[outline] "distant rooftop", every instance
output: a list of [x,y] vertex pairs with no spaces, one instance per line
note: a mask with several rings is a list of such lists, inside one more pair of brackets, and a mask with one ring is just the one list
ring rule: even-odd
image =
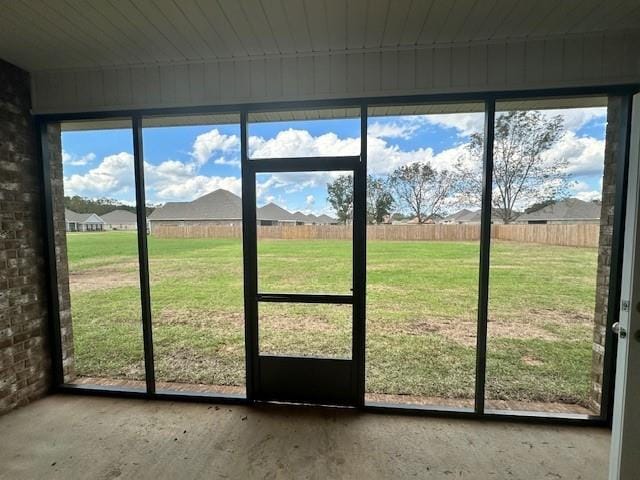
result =
[[522,215],[518,218],[518,222],[565,220],[563,221],[578,220],[596,220],[600,218],[602,205],[600,201],[585,201],[575,198],[567,198],[553,203],[533,212]]
[[78,213],[66,208],[65,209],[65,221],[69,222],[84,223],[88,221],[91,216],[95,215],[97,219],[97,223],[103,223],[102,218],[97,215],[93,213]]
[[117,209],[112,211],[100,216],[107,224],[137,224],[137,218],[136,214],[127,210]]
[[[150,221],[165,220],[177,221],[188,220],[242,220],[242,201],[240,197],[225,189],[218,189],[190,202],[168,202],[163,206],[154,210],[149,217]],[[266,205],[257,209],[257,216],[258,220],[289,222],[296,222],[336,223],[335,219],[327,215],[315,216],[311,214],[306,215],[301,212],[292,213],[271,201]]]

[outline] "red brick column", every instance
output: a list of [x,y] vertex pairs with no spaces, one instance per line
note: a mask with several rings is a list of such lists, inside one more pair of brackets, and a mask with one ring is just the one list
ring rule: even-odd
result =
[[30,80],[27,72],[0,60],[0,414],[30,402],[46,393],[50,385],[50,361],[47,332],[47,294],[45,273],[41,187],[41,180],[36,129],[30,114]]
[[600,223],[597,276],[596,299],[595,306],[590,401],[590,407],[595,411],[599,411],[601,403],[603,376],[603,365],[608,309],[609,281],[613,240],[613,231],[615,199],[616,161],[618,149],[624,147],[619,140],[619,127],[617,121],[622,103],[620,97],[609,97],[608,106],[602,194],[602,205]]
[[49,147],[49,157],[53,211],[53,216],[57,271],[58,276],[59,310],[61,333],[64,381],[69,382],[75,378],[73,333],[72,325],[66,236],[64,212],[64,192],[61,133],[60,124],[49,124],[47,132]]

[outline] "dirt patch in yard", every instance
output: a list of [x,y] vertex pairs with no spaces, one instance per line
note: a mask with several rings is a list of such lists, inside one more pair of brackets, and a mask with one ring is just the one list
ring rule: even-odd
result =
[[158,314],[154,315],[154,324],[161,325],[182,325],[200,328],[225,327],[243,328],[244,322],[244,314],[240,312],[221,312],[206,310],[174,309],[164,308]]
[[82,293],[91,291],[112,289],[122,287],[139,286],[139,278],[137,270],[137,264],[134,262],[119,263],[118,266],[105,266],[77,272],[70,272],[69,277],[69,285],[71,293]]
[[[585,325],[586,315],[562,313],[556,312],[552,314],[547,311],[545,315],[541,315],[537,312],[516,319],[497,321],[489,321],[488,326],[488,338],[493,339],[506,338],[524,340],[537,340],[556,341],[564,338],[545,327],[551,322],[561,327],[566,326]],[[467,347],[475,346],[477,328],[476,321],[436,318],[426,320],[422,319],[405,322],[398,322],[394,324],[377,322],[369,327],[369,333],[373,335],[377,333],[424,336],[435,334],[446,338]],[[558,321],[562,318],[562,323]]]

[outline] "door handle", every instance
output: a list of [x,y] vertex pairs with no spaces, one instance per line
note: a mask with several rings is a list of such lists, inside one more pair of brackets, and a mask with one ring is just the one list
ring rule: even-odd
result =
[[619,322],[615,322],[612,326],[612,332],[616,334],[622,339],[626,338],[627,334],[627,333],[626,329],[621,326]]

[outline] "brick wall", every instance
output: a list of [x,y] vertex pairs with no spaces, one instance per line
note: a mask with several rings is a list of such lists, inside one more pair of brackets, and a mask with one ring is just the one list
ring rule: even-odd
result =
[[64,210],[64,192],[61,132],[59,124],[49,123],[47,128],[51,189],[52,195],[54,232],[58,283],[59,317],[61,333],[62,355],[64,382],[68,383],[75,379],[73,335],[67,254],[67,247]]
[[610,97],[608,103],[605,153],[604,158],[604,168],[598,257],[596,297],[593,342],[591,380],[590,407],[596,412],[600,410],[602,393],[604,352],[607,323],[609,286],[614,216],[616,168],[616,158],[618,149],[623,147],[619,141],[619,129],[618,120],[622,104],[620,97]]
[[50,372],[47,342],[47,320],[43,239],[41,212],[40,173],[37,151],[37,136],[30,113],[30,84],[28,73],[0,60],[0,414],[31,401],[45,394],[50,384]]

